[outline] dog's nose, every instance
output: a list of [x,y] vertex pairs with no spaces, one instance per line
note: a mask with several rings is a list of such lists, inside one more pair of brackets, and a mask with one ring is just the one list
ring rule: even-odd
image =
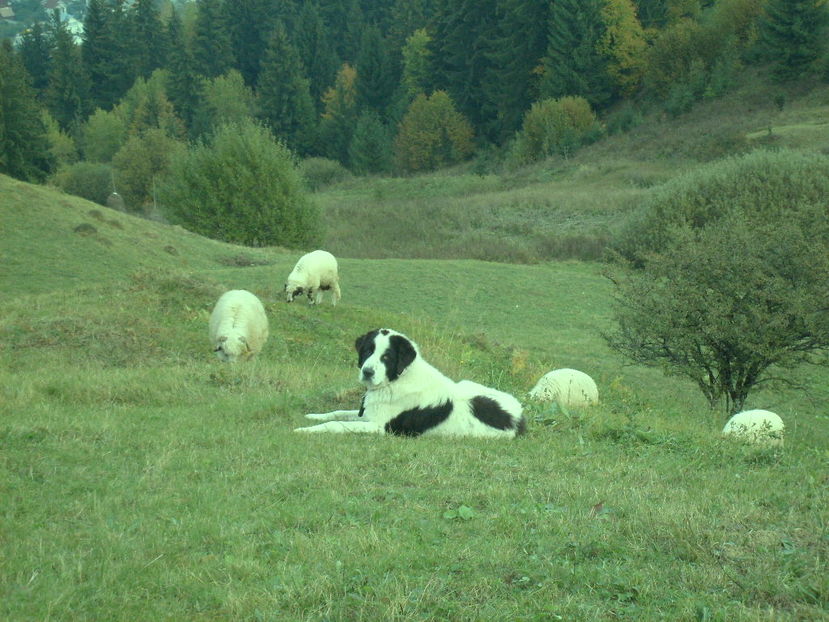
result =
[[364,379],[366,380],[370,380],[373,378],[374,374],[375,373],[373,368],[371,368],[365,367],[367,368],[363,368],[362,373]]

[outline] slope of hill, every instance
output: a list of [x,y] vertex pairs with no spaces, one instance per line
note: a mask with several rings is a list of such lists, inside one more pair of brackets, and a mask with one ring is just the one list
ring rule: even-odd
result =
[[[536,166],[510,178],[436,175],[412,180],[375,180],[323,192],[335,238],[340,240],[343,300],[337,307],[284,303],[279,291],[298,251],[239,248],[117,212],[40,187],[0,177],[0,329],[0,619],[515,620],[578,619],[829,620],[829,541],[826,537],[829,373],[804,368],[790,378],[798,385],[753,393],[749,405],[777,410],[789,426],[784,449],[744,447],[719,439],[723,415],[709,412],[693,386],[653,371],[624,365],[606,348],[599,333],[609,322],[609,286],[595,263],[559,262],[519,265],[460,259],[362,259],[359,244],[372,244],[386,256],[409,253],[389,232],[372,228],[372,209],[392,199],[398,211],[472,207],[483,231],[513,231],[509,215],[486,204],[529,206],[552,192],[562,203],[581,188],[582,198],[569,204],[574,217],[591,201],[607,227],[622,210],[612,197],[631,200],[651,182],[627,182],[634,173],[654,182],[673,174],[670,163],[645,164],[604,144],[613,156]],[[360,400],[352,343],[357,335],[385,324],[414,336],[428,360],[454,378],[471,378],[523,396],[539,376],[553,367],[579,367],[597,378],[602,404],[587,411],[526,403],[530,433],[511,444],[469,439],[362,438],[358,435],[303,437],[292,434],[305,412],[354,407]],[[206,335],[209,312],[219,293],[234,286],[252,290],[265,301],[272,334],[259,358],[246,365],[222,365],[212,356]],[[347,205],[334,218],[337,193]]]

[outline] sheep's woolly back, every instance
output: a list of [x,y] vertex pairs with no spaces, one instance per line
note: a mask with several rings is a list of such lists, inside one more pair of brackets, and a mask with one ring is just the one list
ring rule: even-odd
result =
[[781,445],[783,442],[784,424],[782,420],[777,414],[770,411],[759,409],[741,411],[731,417],[722,430],[722,435],[740,439],[753,444]]
[[221,348],[230,361],[238,357],[250,358],[260,352],[268,337],[269,329],[267,317],[261,301],[251,292],[244,290],[230,290],[220,297],[214,308],[209,321],[209,334],[211,343],[214,348]]
[[581,406],[598,404],[598,389],[594,380],[587,374],[578,370],[566,368],[561,368],[547,373],[538,381],[529,394],[531,398],[543,401],[553,401],[562,406]]
[[320,302],[323,291],[331,291],[333,305],[337,303],[341,296],[339,285],[338,266],[336,258],[329,252],[322,250],[315,250],[300,257],[286,281],[285,288],[290,302],[299,290],[315,302]]

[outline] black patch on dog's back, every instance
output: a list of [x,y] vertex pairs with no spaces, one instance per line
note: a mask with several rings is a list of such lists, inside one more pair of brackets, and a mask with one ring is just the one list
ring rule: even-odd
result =
[[472,413],[478,420],[487,425],[496,429],[503,430],[509,430],[515,427],[512,417],[493,399],[483,396],[476,396],[470,400]]
[[452,401],[448,400],[440,405],[421,408],[414,408],[402,412],[385,424],[385,431],[389,434],[413,437],[419,436],[425,432],[437,426],[448,418],[453,409]]

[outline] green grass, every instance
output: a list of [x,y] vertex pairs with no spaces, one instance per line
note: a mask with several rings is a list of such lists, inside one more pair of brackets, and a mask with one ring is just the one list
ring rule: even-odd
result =
[[[428,205],[477,214],[483,232],[500,241],[504,222],[539,221],[552,228],[568,209],[579,220],[572,231],[613,229],[628,202],[694,162],[664,163],[596,144],[593,161],[551,162],[505,176],[437,175],[410,180],[348,182],[318,193],[329,219],[329,240],[339,244],[344,301],[336,307],[284,303],[279,292],[298,252],[233,247],[0,176],[0,607],[0,620],[276,620],[283,621],[422,620],[538,621],[559,620],[829,620],[829,414],[829,372],[807,367],[791,373],[792,383],[751,394],[748,405],[778,411],[788,426],[783,449],[751,448],[719,439],[723,420],[686,381],[620,362],[599,336],[610,323],[610,286],[597,263],[539,261],[531,265],[473,260],[474,247],[416,257],[415,228],[396,247],[378,230],[377,257],[367,251],[372,232],[350,221],[388,203],[416,213]],[[352,343],[357,334],[385,324],[417,339],[426,358],[449,375],[497,386],[523,398],[540,375],[559,366],[582,368],[599,382],[601,405],[583,411],[526,403],[530,432],[515,441],[295,435],[304,413],[355,406],[360,398]],[[207,336],[208,315],[220,293],[230,287],[248,288],[263,298],[272,334],[260,357],[248,364],[222,365],[211,354]],[[81,222],[96,227],[90,236],[73,232]],[[548,201],[535,215],[518,207]]]

